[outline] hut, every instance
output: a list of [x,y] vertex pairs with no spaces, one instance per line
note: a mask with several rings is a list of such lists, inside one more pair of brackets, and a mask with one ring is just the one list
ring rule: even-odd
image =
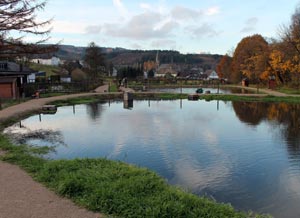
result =
[[242,81],[242,86],[248,87],[249,85],[249,79],[248,78],[244,78]]
[[270,76],[269,79],[268,84],[268,88],[271,89],[275,89],[277,85],[275,76]]
[[24,84],[27,83],[27,77],[34,72],[28,68],[23,66],[22,64],[18,64],[13,62],[4,61],[0,61],[0,98],[15,99],[20,97],[24,94],[23,87]]

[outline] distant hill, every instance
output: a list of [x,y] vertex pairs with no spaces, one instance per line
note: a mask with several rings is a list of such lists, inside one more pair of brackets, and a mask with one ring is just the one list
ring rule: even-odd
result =
[[[116,66],[130,66],[138,63],[142,63],[149,60],[156,61],[157,51],[159,55],[159,60],[161,64],[168,63],[181,64],[192,65],[196,65],[203,68],[204,70],[209,69],[214,69],[221,58],[221,55],[201,54],[181,54],[177,51],[159,50],[132,50],[121,48],[112,48],[102,47],[101,50],[105,54],[107,62],[112,63]],[[64,60],[81,60],[84,58],[85,52],[86,47],[78,47],[70,45],[58,45],[58,51],[54,53],[46,55],[48,58],[54,55]],[[45,55],[38,57],[46,58]]]

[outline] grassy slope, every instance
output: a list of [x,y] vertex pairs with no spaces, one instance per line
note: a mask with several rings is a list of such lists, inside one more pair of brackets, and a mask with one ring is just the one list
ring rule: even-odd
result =
[[30,63],[30,66],[29,67],[34,70],[38,71],[42,71],[46,72],[46,76],[56,75],[59,70],[59,67],[55,66],[45,65],[34,63]]
[[5,136],[0,135],[0,149],[7,151],[7,154],[1,159],[20,166],[32,175],[34,179],[42,183],[62,196],[70,198],[78,204],[83,206],[91,210],[113,215],[119,217],[186,217],[215,217],[226,217],[230,218],[239,217],[266,217],[266,216],[240,212],[236,212],[230,205],[222,204],[184,192],[178,188],[168,185],[165,180],[160,177],[155,173],[144,168],[140,168],[120,162],[112,161],[104,159],[86,159],[64,160],[53,161],[40,158],[40,155],[48,152],[50,148],[36,148],[23,145],[17,146],[12,145]]

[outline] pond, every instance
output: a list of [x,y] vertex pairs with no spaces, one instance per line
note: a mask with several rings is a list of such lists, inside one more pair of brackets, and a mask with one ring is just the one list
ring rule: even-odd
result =
[[171,184],[180,186],[198,195],[204,195],[219,202],[231,203],[235,208],[242,210],[252,210],[256,212],[270,213],[275,217],[300,217],[300,105],[239,102],[174,100],[176,101],[134,101],[129,110],[123,107],[129,108],[121,102],[107,102],[63,107],[59,108],[55,115],[36,115],[28,118],[6,129],[6,133],[11,134],[16,141],[39,145],[56,145],[56,152],[49,154],[48,158],[58,159],[65,158],[104,157],[110,159],[123,161],[154,170]]
[[[203,93],[207,92],[205,91],[209,91],[213,94],[218,94],[216,93],[223,94],[230,94],[234,93],[239,94],[247,94],[256,93],[253,91],[241,88],[237,88],[221,87],[218,91],[218,88],[216,87],[211,87],[209,88],[203,87]],[[147,91],[152,92],[158,92],[175,93],[180,93],[191,94],[196,93],[197,88],[151,88]]]

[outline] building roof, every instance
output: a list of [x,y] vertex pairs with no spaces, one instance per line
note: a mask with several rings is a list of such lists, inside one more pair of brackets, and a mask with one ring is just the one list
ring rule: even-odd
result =
[[0,76],[20,75],[28,75],[34,72],[36,72],[27,67],[22,65],[23,64],[18,64],[14,62],[2,61],[0,61]]
[[0,84],[6,83],[10,83],[15,82],[17,78],[15,77],[2,77],[4,78],[0,77]]

